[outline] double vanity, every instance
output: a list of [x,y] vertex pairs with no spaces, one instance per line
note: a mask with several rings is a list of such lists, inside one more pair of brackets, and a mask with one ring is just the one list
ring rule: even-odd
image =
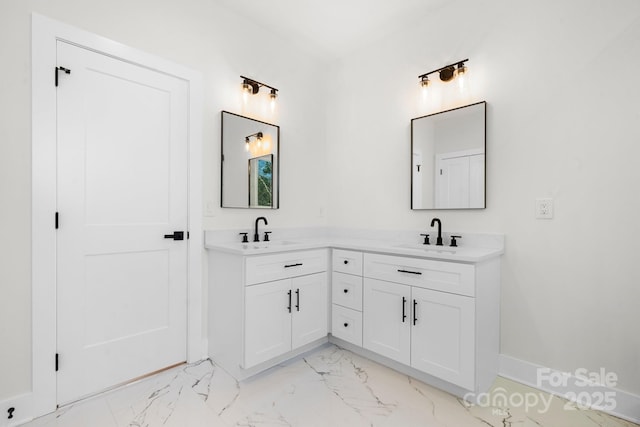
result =
[[[497,374],[499,347],[500,256],[504,250],[502,235],[458,233],[442,236],[440,219],[433,218],[431,227],[437,224],[437,236],[430,236],[419,230],[397,231],[333,229],[281,229],[259,234],[259,222],[269,225],[265,217],[257,217],[253,233],[246,230],[208,231],[205,238],[209,261],[209,357],[238,379],[247,378],[329,341],[459,396],[488,390]],[[411,210],[485,209],[486,101],[411,119]],[[275,208],[279,207],[279,175],[280,127],[265,122],[222,111],[221,208]]]
[[[236,232],[207,232],[205,239],[209,262],[209,357],[239,380],[247,378],[329,341],[459,396],[489,389],[497,373],[499,345],[500,255],[504,252],[502,235],[464,235],[457,247],[424,245],[418,232],[377,232],[378,239],[363,238],[370,233],[340,229],[275,230],[271,242],[240,242]],[[445,237],[445,244],[449,244],[451,235]]]

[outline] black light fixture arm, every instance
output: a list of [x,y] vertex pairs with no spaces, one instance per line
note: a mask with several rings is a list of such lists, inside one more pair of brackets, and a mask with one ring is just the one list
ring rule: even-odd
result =
[[246,140],[251,138],[252,137],[256,137],[257,139],[261,139],[263,138],[263,134],[262,132],[259,132],[246,136]]
[[260,87],[266,87],[272,90],[272,94],[274,90],[277,93],[278,89],[269,85],[263,83],[251,78],[245,77],[247,76],[240,76],[244,81],[244,82],[252,86],[254,94],[258,92]]
[[463,64],[469,60],[469,58],[459,61],[457,61],[453,63],[437,69],[420,75],[419,74],[418,78],[421,79],[430,75],[441,71],[457,65]]

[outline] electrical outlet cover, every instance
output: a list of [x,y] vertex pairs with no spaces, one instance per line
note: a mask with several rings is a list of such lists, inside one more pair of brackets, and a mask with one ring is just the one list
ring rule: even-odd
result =
[[536,219],[553,219],[553,198],[537,198],[536,201]]

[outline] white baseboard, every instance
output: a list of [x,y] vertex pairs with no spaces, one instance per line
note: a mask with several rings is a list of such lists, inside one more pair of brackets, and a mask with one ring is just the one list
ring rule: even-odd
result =
[[[0,402],[0,427],[12,427],[20,425],[32,420],[34,416],[33,413],[33,397],[32,393],[27,393],[4,400]],[[12,419],[9,419],[9,408],[14,408]]]
[[[640,396],[615,388],[615,384],[610,386],[591,383],[586,386],[584,376],[589,377],[597,373],[600,377],[614,374],[604,372],[592,373],[584,370],[579,372],[565,372],[559,371],[501,354],[499,358],[499,375],[503,377],[575,402],[599,410],[629,421],[640,423]],[[618,379],[610,381],[614,384]],[[582,397],[582,401],[576,398]]]

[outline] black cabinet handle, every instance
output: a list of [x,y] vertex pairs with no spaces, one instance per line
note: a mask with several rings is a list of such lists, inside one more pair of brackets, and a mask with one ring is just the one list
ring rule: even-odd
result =
[[349,261],[345,259],[343,262],[345,265],[348,264]]
[[406,299],[403,295],[402,300],[402,322],[404,323],[407,316],[406,315]]
[[299,288],[295,290],[296,294],[296,311],[300,312],[300,295]]
[[292,305],[291,307],[292,301],[292,292],[290,289],[288,292],[288,304],[287,308],[289,313],[291,313],[292,309],[291,311]]
[[413,325],[416,325],[417,320],[417,302],[414,298],[413,303]]
[[345,328],[348,327],[349,324],[345,322],[344,325]]
[[345,289],[343,290],[345,294],[348,293],[348,289]]
[[174,231],[174,233],[172,234],[164,235],[164,238],[167,239],[180,240],[184,240],[184,232],[182,231]]
[[284,268],[289,268],[294,267],[301,266],[304,264],[302,263],[295,263],[297,264],[293,264],[285,265]]
[[401,269],[398,269],[397,271],[402,273],[406,273],[418,275],[422,275],[422,272],[418,272]]

